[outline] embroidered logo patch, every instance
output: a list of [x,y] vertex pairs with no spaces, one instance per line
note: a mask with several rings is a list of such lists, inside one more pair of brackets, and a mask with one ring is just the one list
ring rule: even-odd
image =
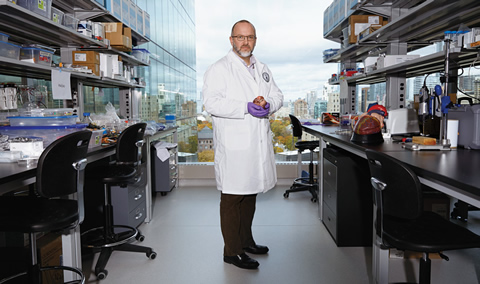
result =
[[269,74],[267,72],[263,72],[262,76],[264,80],[268,83],[270,80]]

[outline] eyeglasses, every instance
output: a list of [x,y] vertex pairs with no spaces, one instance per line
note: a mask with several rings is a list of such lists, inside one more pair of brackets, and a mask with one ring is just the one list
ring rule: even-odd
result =
[[240,36],[232,36],[232,38],[236,38],[239,41],[243,41],[245,40],[252,41],[256,40],[256,36],[252,35],[248,36],[238,35]]

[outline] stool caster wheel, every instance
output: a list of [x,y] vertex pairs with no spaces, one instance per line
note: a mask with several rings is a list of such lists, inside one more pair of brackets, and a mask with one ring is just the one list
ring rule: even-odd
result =
[[284,198],[288,198],[289,197],[289,193],[286,192],[283,194]]
[[167,192],[161,192],[161,196],[166,196],[167,194]]
[[311,200],[311,202],[316,203],[317,202],[317,198],[312,197]]
[[156,258],[157,254],[158,253],[151,251],[153,252],[147,253],[147,257],[150,259],[152,259],[152,260]]
[[108,274],[108,271],[107,270],[103,270],[96,274],[96,276],[98,280],[102,280],[106,278]]
[[143,242],[145,240],[145,236],[144,235],[140,235],[140,234],[136,236],[136,240],[141,241],[139,242]]

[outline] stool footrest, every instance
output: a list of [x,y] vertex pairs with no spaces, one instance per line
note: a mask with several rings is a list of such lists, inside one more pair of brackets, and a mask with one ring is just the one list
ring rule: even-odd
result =
[[137,229],[133,227],[124,225],[114,225],[112,229],[119,228],[127,229],[127,231],[119,233],[114,233],[105,239],[104,234],[105,227],[99,227],[91,229],[82,233],[82,246],[89,248],[94,248],[94,249],[118,246],[129,242],[136,238],[139,233]]

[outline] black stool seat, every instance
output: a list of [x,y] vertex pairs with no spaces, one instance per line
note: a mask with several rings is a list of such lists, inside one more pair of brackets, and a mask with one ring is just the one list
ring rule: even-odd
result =
[[39,197],[21,196],[4,196],[0,198],[0,216],[5,216],[14,215],[15,218],[0,218],[0,229],[3,231],[28,233],[35,232],[45,232],[56,231],[75,227],[78,223],[79,218],[78,209],[78,202],[75,200],[58,200]]
[[[316,178],[314,178],[313,155],[314,150],[319,146],[319,141],[302,141],[300,140],[295,143],[295,146],[298,150],[299,159],[301,159],[302,152],[306,150],[310,150],[310,159],[308,176],[301,176],[296,178],[293,183],[290,189],[286,190],[284,194],[284,198],[288,198],[291,192],[309,191],[312,196],[311,201],[315,203],[318,199],[318,183]],[[292,123],[293,136],[301,140],[302,134],[302,126],[299,120],[294,115],[289,115]],[[299,161],[299,170],[302,164]]]
[[307,150],[307,149],[311,151],[315,150],[318,146],[319,148],[319,141],[298,141],[295,143],[295,147],[302,151]]
[[96,168],[94,170],[101,174],[100,180],[101,178],[102,183],[106,183],[112,186],[118,185],[119,186],[137,183],[137,181],[135,178],[137,171],[135,167],[127,165],[113,165],[109,166]]

